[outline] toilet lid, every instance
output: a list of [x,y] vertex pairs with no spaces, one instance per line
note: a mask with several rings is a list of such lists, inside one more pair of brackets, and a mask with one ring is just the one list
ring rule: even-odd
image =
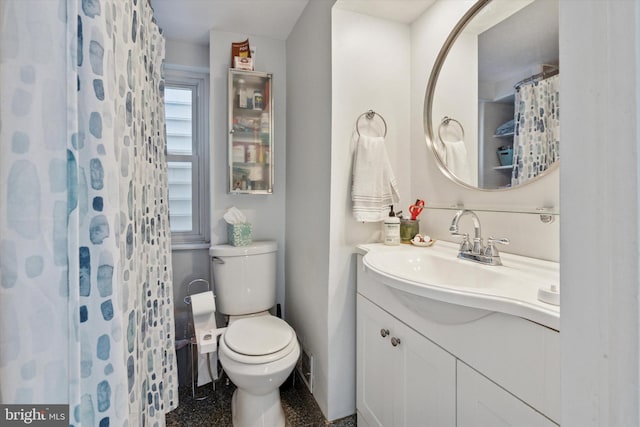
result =
[[270,354],[280,351],[288,345],[295,336],[291,327],[283,320],[273,316],[260,316],[235,320],[227,329],[223,336],[226,344],[232,351],[249,356],[258,356]]

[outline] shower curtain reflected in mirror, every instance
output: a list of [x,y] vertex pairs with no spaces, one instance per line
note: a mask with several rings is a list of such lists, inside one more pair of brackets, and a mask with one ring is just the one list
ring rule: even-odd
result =
[[177,377],[174,344],[173,298],[166,170],[162,67],[164,43],[147,0],[2,0],[0,8],[0,402],[20,404],[69,404],[69,425],[98,426],[164,425],[164,413],[178,406]]
[[515,109],[515,126],[513,160],[514,167],[512,174],[511,187],[515,186],[531,180],[547,169],[555,162],[559,160],[559,125],[559,74],[543,80],[524,84],[516,88]]

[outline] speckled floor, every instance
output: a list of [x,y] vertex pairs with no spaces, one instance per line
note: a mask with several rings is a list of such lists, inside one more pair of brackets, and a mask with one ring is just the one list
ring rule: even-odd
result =
[[[197,427],[232,427],[231,416],[231,397],[236,387],[223,376],[216,384],[216,391],[212,389],[211,384],[196,389],[196,400],[192,396],[192,391],[190,386],[180,388],[180,402],[177,408],[166,416],[166,427],[180,427],[184,426]],[[280,387],[282,403],[286,418],[286,427],[356,427],[355,415],[328,424],[313,397],[304,383],[293,375]]]

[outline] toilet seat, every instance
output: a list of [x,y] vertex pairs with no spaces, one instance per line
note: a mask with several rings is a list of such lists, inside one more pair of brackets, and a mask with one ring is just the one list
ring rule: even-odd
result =
[[229,325],[221,340],[220,346],[222,351],[231,359],[241,363],[252,364],[268,363],[283,358],[293,350],[297,344],[296,335],[293,329],[283,320],[270,315],[238,319]]

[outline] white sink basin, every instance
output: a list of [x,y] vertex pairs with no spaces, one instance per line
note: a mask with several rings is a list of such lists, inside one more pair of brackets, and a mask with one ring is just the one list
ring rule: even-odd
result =
[[366,252],[363,261],[368,273],[391,288],[410,295],[482,310],[495,311],[517,316],[539,323],[559,331],[559,307],[538,300],[538,292],[540,288],[547,289],[552,285],[559,285],[559,263],[502,253],[503,266],[490,266],[456,258],[458,245],[446,242],[437,242],[434,246],[428,248],[416,247],[408,245],[390,246],[379,244],[362,245],[358,247]]

